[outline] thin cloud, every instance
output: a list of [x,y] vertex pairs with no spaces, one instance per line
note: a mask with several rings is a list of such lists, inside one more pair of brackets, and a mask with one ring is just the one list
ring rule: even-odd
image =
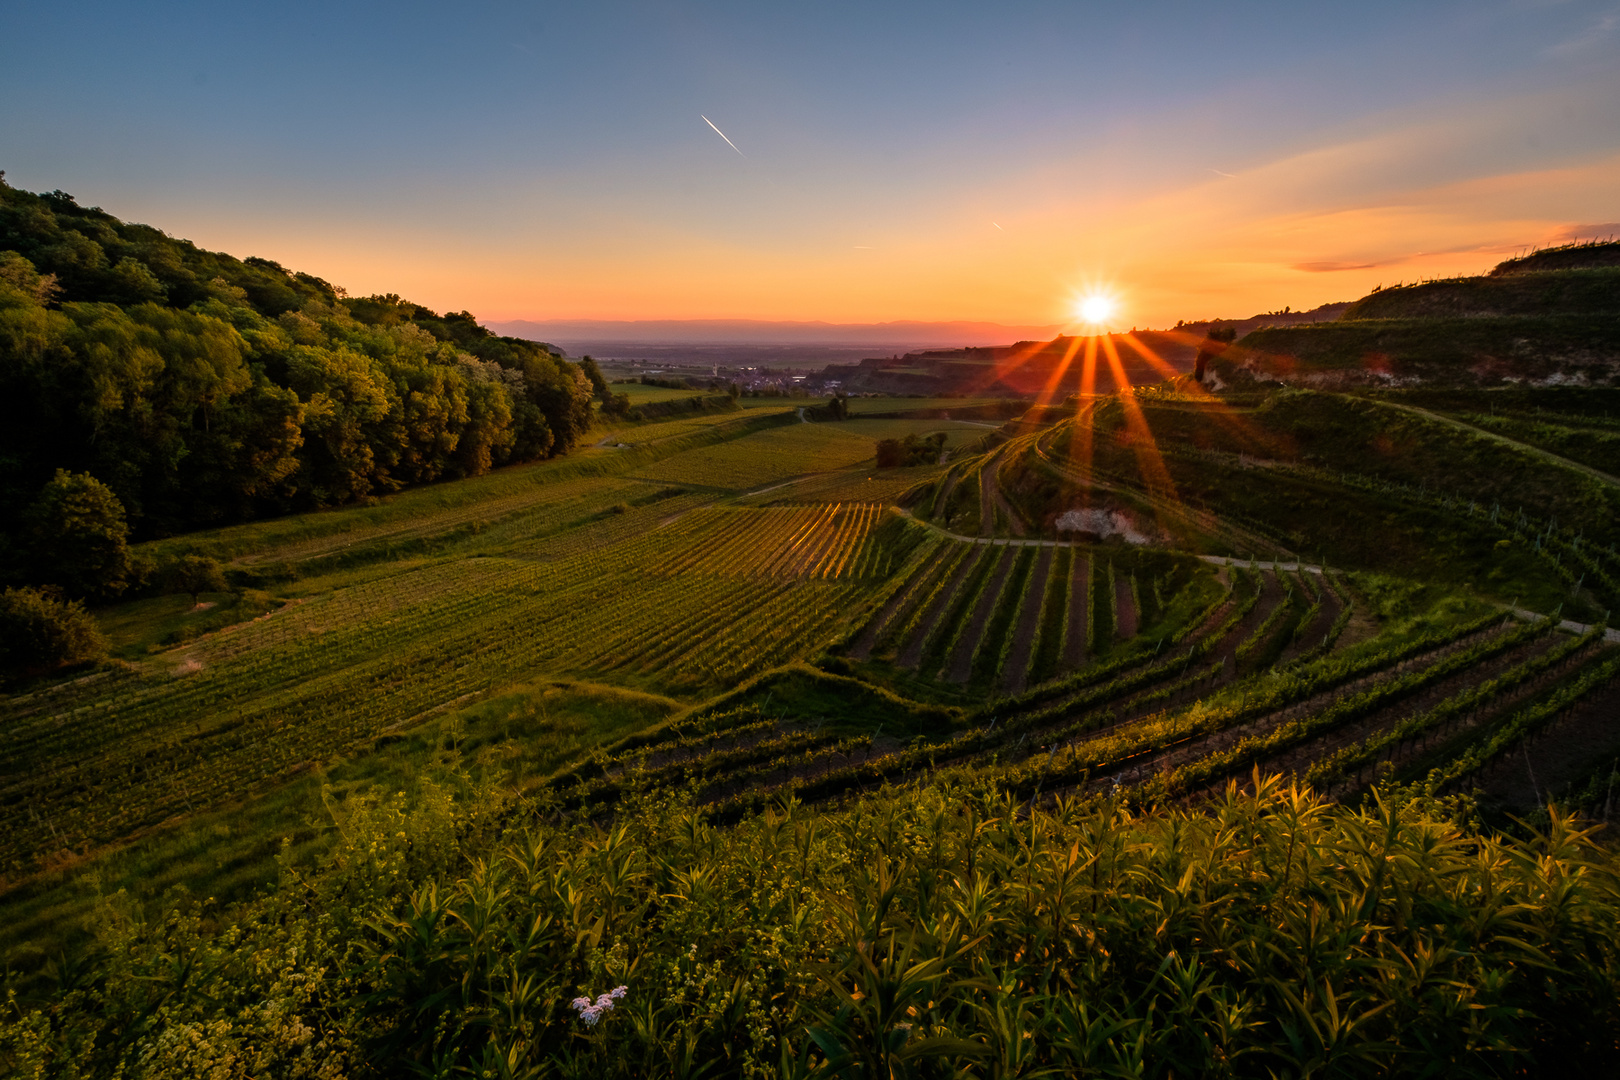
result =
[[1566,56],[1582,52],[1602,44],[1611,37],[1620,26],[1620,12],[1611,12],[1598,19],[1580,33],[1564,41],[1549,47],[1545,51],[1548,56]]
[[1562,242],[1571,242],[1581,240],[1602,239],[1616,236],[1620,236],[1620,222],[1607,222],[1594,224],[1574,225],[1562,230],[1556,239]]
[[1323,273],[1372,269],[1382,266],[1391,265],[1387,262],[1378,262],[1358,263],[1335,261],[1314,261],[1291,264],[1293,269],[1309,273]]

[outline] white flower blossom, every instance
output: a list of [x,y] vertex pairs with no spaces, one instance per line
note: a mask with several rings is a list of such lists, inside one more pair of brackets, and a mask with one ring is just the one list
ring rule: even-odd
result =
[[621,985],[608,992],[599,995],[594,1002],[587,995],[573,999],[571,1005],[579,1014],[579,1018],[589,1027],[594,1027],[606,1013],[612,1010],[616,1001],[621,999],[628,993],[628,987]]

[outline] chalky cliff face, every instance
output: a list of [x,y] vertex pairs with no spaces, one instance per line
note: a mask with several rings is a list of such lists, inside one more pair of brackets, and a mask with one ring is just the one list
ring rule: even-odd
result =
[[1078,538],[1102,540],[1117,536],[1131,544],[1142,545],[1150,542],[1149,534],[1139,527],[1139,522],[1124,512],[1116,510],[1092,509],[1069,509],[1055,518],[1054,525],[1058,532],[1074,535]]

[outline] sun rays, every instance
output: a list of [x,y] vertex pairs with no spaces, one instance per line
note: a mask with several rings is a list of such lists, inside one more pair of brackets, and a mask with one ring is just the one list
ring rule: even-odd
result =
[[[1105,325],[1120,312],[1119,293],[1094,288],[1072,298],[1073,334],[1048,341],[1022,343],[986,368],[986,386],[1022,375],[1024,385],[1037,386],[1033,414],[1047,413],[1062,400],[1073,402],[1067,445],[1047,461],[1066,475],[1085,506],[1092,506],[1109,489],[1143,496],[1162,526],[1197,510],[1184,504],[1173,466],[1153,429],[1155,410],[1172,409],[1163,418],[1180,426],[1189,410],[1208,428],[1210,448],[1237,446],[1267,457],[1281,449],[1238,410],[1168,359],[1160,350],[1188,347],[1238,361],[1250,353],[1226,342],[1212,343],[1205,334],[1177,331],[1110,331]],[[1160,391],[1143,394],[1148,385],[1170,390],[1169,398],[1159,401]],[[1099,377],[1114,384],[1099,396]],[[1194,445],[1205,446],[1204,438],[1194,438]]]

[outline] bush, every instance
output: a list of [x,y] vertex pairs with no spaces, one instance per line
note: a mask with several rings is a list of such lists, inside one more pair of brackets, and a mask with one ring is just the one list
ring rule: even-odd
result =
[[225,592],[228,587],[222,567],[216,559],[196,554],[186,554],[166,566],[163,576],[165,587],[172,592],[190,594],[195,604],[202,592]]
[[79,601],[61,601],[35,589],[19,588],[0,592],[0,672],[8,680],[39,675],[62,667],[98,660],[105,655],[106,647],[97,625]]
[[914,434],[909,434],[902,440],[888,438],[876,441],[877,468],[890,468],[932,464],[938,461],[947,440],[946,433],[940,432],[921,438]]
[[127,541],[129,532],[124,507],[112,490],[91,475],[58,469],[28,512],[36,580],[60,586],[71,595],[82,597],[115,596],[127,587],[131,567]]

